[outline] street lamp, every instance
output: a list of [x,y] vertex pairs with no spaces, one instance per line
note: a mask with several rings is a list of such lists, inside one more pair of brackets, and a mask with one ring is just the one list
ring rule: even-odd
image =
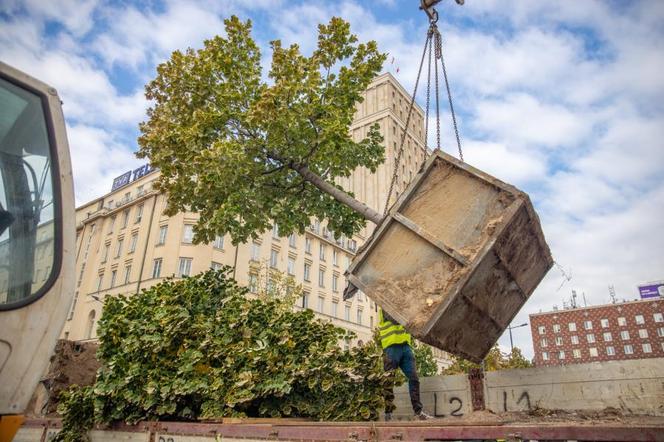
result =
[[527,322],[522,324],[514,326],[508,326],[510,340],[511,352],[513,352],[513,344],[512,329],[528,326],[528,324]]

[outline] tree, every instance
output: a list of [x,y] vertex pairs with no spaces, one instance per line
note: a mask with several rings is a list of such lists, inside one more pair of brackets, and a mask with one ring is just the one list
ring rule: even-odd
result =
[[[515,346],[509,355],[501,352],[497,344],[495,344],[484,359],[484,371],[494,371],[506,369],[524,368],[528,368],[534,365],[524,357],[520,349]],[[481,368],[482,365],[474,363],[459,357],[455,356],[453,364],[449,367],[443,370],[443,374],[448,375],[469,373],[471,368]]]
[[414,351],[418,373],[421,377],[434,376],[438,374],[438,366],[434,357],[431,347],[425,344],[419,344],[415,341],[414,347]]
[[381,349],[372,342],[343,351],[338,343],[353,337],[352,333],[315,318],[311,310],[293,311],[291,295],[279,292],[290,283],[286,280],[276,280],[268,293],[248,296],[247,290],[228,277],[232,268],[226,267],[180,280],[167,280],[133,296],[107,297],[97,331],[100,343],[97,355],[101,364],[95,385],[82,390],[75,389],[65,395],[60,409],[68,426],[62,440],[74,440],[84,432],[75,421],[80,420],[89,428],[92,422],[124,421],[129,423],[150,419],[190,420],[228,416],[274,417],[295,416],[326,420],[375,420],[384,406],[383,390],[394,382],[383,370]]
[[251,24],[233,16],[225,21],[226,37],[218,36],[206,41],[201,50],[174,51],[169,61],[158,66],[156,78],[146,86],[146,96],[153,104],[148,110],[148,120],[140,125],[139,157],[149,158],[151,164],[162,171],[156,188],[166,191],[168,198],[167,214],[193,210],[201,215],[195,227],[195,242],[206,242],[227,231],[235,244],[256,237],[276,222],[284,236],[296,231],[302,233],[312,217],[327,219],[329,228],[337,235],[352,235],[364,225],[366,218],[378,224],[382,216],[335,185],[335,179],[349,176],[358,166],[374,171],[385,159],[379,127],[374,125],[363,140],[356,142],[351,139],[349,128],[362,93],[381,68],[386,56],[378,52],[376,42],[358,43],[347,22],[335,17],[326,25],[319,25],[318,45],[311,56],[302,55],[297,45],[284,48],[279,40],[271,42],[273,54],[268,83],[263,80],[260,63],[261,53],[251,36]]

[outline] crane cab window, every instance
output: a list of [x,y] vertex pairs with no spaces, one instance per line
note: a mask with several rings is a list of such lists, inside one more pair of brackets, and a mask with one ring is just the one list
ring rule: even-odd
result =
[[26,304],[39,297],[52,284],[53,274],[57,273],[55,246],[55,206],[52,175],[52,163],[45,110],[39,95],[0,78],[0,309],[16,308]]

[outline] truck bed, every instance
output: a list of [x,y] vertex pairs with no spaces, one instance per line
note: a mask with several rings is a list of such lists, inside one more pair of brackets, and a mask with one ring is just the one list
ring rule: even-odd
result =
[[[556,421],[541,419],[527,419],[520,421],[516,420],[483,422],[467,420],[448,420],[380,422],[316,422],[293,419],[226,419],[216,422],[143,422],[135,425],[117,424],[107,428],[96,428],[90,432],[91,442],[105,442],[115,440],[134,442],[199,442],[229,440],[256,441],[274,440],[279,441],[355,441],[495,440],[523,441],[527,440],[548,441],[664,441],[664,418],[639,416],[623,417],[618,420]],[[15,442],[49,442],[61,428],[60,419],[32,419],[26,421],[15,437]]]

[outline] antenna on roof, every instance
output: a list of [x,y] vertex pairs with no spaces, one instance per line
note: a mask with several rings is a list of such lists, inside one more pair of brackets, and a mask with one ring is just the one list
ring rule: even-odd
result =
[[609,285],[608,288],[611,300],[612,300],[612,304],[615,304],[616,302],[616,296],[615,289],[613,285]]
[[584,307],[587,307],[587,300],[586,302],[585,291],[584,293],[583,291],[582,296],[584,303]]
[[577,308],[577,295],[576,290],[572,290],[572,296],[570,301],[571,305],[571,308]]

